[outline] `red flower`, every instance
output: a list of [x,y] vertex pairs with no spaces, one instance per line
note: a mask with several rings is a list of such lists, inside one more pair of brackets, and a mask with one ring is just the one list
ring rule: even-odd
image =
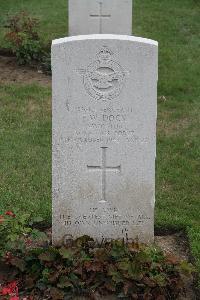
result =
[[6,287],[2,288],[2,290],[0,291],[0,295],[9,295],[11,293],[11,289],[7,287]]
[[14,218],[15,216],[15,214],[11,211],[6,211],[5,214],[6,215],[10,216]]
[[11,296],[10,299],[11,300],[19,300],[18,294],[18,290],[17,283],[18,282],[14,281],[8,284],[0,290],[0,295],[4,296],[7,295]]

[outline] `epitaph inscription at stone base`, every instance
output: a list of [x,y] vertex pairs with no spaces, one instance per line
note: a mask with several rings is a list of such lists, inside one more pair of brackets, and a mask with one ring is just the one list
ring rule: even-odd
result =
[[132,35],[132,0],[69,0],[69,18],[69,35],[71,36],[75,35],[92,34],[117,34]]
[[54,244],[62,243],[67,236],[78,237],[85,234],[91,236],[99,241],[103,239],[122,239],[129,240],[137,238],[141,241],[148,242],[153,241],[154,231],[155,173],[157,90],[157,67],[158,49],[157,42],[141,38],[115,35],[92,35],[66,38],[53,41],[52,50],[53,100],[53,240]]

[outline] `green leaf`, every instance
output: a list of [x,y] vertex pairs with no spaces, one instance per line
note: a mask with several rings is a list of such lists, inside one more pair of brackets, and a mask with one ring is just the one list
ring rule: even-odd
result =
[[130,262],[128,258],[127,258],[123,260],[118,262],[117,265],[119,269],[124,271],[128,271],[130,267]]
[[142,271],[139,266],[137,262],[133,261],[134,262],[130,262],[128,270],[128,274],[130,279],[137,280],[141,280],[143,276]]
[[114,241],[112,244],[112,248],[110,252],[110,255],[115,258],[118,259],[116,258],[120,258],[126,255],[127,254],[127,250],[125,245],[124,245],[123,241]]
[[71,260],[73,258],[73,254],[72,250],[68,249],[64,247],[62,247],[59,251],[59,253],[63,259],[67,259]]
[[165,287],[167,284],[167,282],[165,274],[159,274],[157,275],[156,275],[150,278],[160,287]]
[[33,226],[32,225],[34,224],[43,222],[44,220],[42,217],[38,216],[33,218],[32,218],[30,222],[29,221],[29,225]]
[[43,232],[40,231],[36,229],[32,230],[31,234],[31,238],[40,242],[45,242],[49,241],[49,239],[47,235]]
[[25,270],[26,264],[24,260],[17,257],[15,257],[11,259],[11,265],[15,266],[22,272],[26,271]]
[[193,273],[197,272],[196,271],[196,268],[190,263],[189,263],[186,261],[182,261],[180,264],[179,270],[185,274],[183,275],[189,276]]
[[72,281],[73,283],[79,281],[79,277],[73,273],[70,273],[68,276],[71,282]]
[[36,287],[41,291],[45,291],[46,287],[46,284],[42,281],[44,280],[41,280],[37,281],[37,282],[35,286]]
[[152,262],[152,258],[151,258],[150,254],[144,251],[142,251],[138,252],[135,256],[135,260],[137,260],[137,262],[141,265],[145,263],[150,263]]
[[124,282],[123,281],[123,279],[120,273],[115,267],[111,265],[108,270],[108,275],[112,277],[112,280],[116,283]]
[[56,253],[54,253],[50,251],[47,251],[43,253],[38,256],[39,260],[47,262],[51,262],[56,260]]
[[61,290],[57,288],[54,288],[54,287],[50,289],[50,294],[52,299],[55,300],[63,300],[64,298],[64,292]]
[[47,268],[46,268],[44,269],[43,269],[42,273],[42,277],[46,279],[48,279],[50,272],[51,271]]
[[59,284],[58,282],[57,287],[62,288],[60,289],[66,288],[73,287],[73,285],[69,280],[67,276],[61,276],[59,280]]

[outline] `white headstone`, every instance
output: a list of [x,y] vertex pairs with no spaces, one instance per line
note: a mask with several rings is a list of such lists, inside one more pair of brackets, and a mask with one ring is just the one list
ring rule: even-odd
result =
[[132,35],[132,0],[69,0],[69,35],[71,36],[75,35],[94,34],[119,34]]
[[53,94],[53,243],[60,244],[66,236],[71,235],[75,238],[84,235],[88,235],[100,241],[104,239],[130,239],[138,238],[143,242],[153,241],[154,231],[155,164],[157,100],[157,70],[158,46],[156,41],[135,37],[112,35],[91,35],[59,39],[53,41],[52,50]]

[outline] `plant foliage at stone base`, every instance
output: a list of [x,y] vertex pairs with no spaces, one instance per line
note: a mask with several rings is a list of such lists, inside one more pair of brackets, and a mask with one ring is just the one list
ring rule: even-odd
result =
[[[0,265],[7,269],[4,275],[3,271],[0,278],[0,293],[1,297],[8,297],[4,299],[19,299],[20,295],[28,299],[73,299],[74,296],[79,294],[86,295],[94,299],[99,295],[116,294],[119,298],[128,299],[177,299],[178,295],[184,291],[184,281],[186,276],[190,276],[195,271],[192,265],[184,261],[180,261],[174,256],[165,254],[155,246],[148,246],[135,242],[126,244],[122,241],[114,241],[98,245],[90,237],[86,236],[81,237],[75,240],[68,240],[66,245],[59,248],[48,245],[46,235],[33,228],[32,225],[33,221],[29,221],[29,226],[24,224],[28,221],[28,215],[17,218],[12,212],[6,212],[0,219],[0,230],[2,238],[0,246],[1,260]],[[9,292],[13,294],[9,298]],[[43,245],[40,244],[41,240],[43,240]]]

